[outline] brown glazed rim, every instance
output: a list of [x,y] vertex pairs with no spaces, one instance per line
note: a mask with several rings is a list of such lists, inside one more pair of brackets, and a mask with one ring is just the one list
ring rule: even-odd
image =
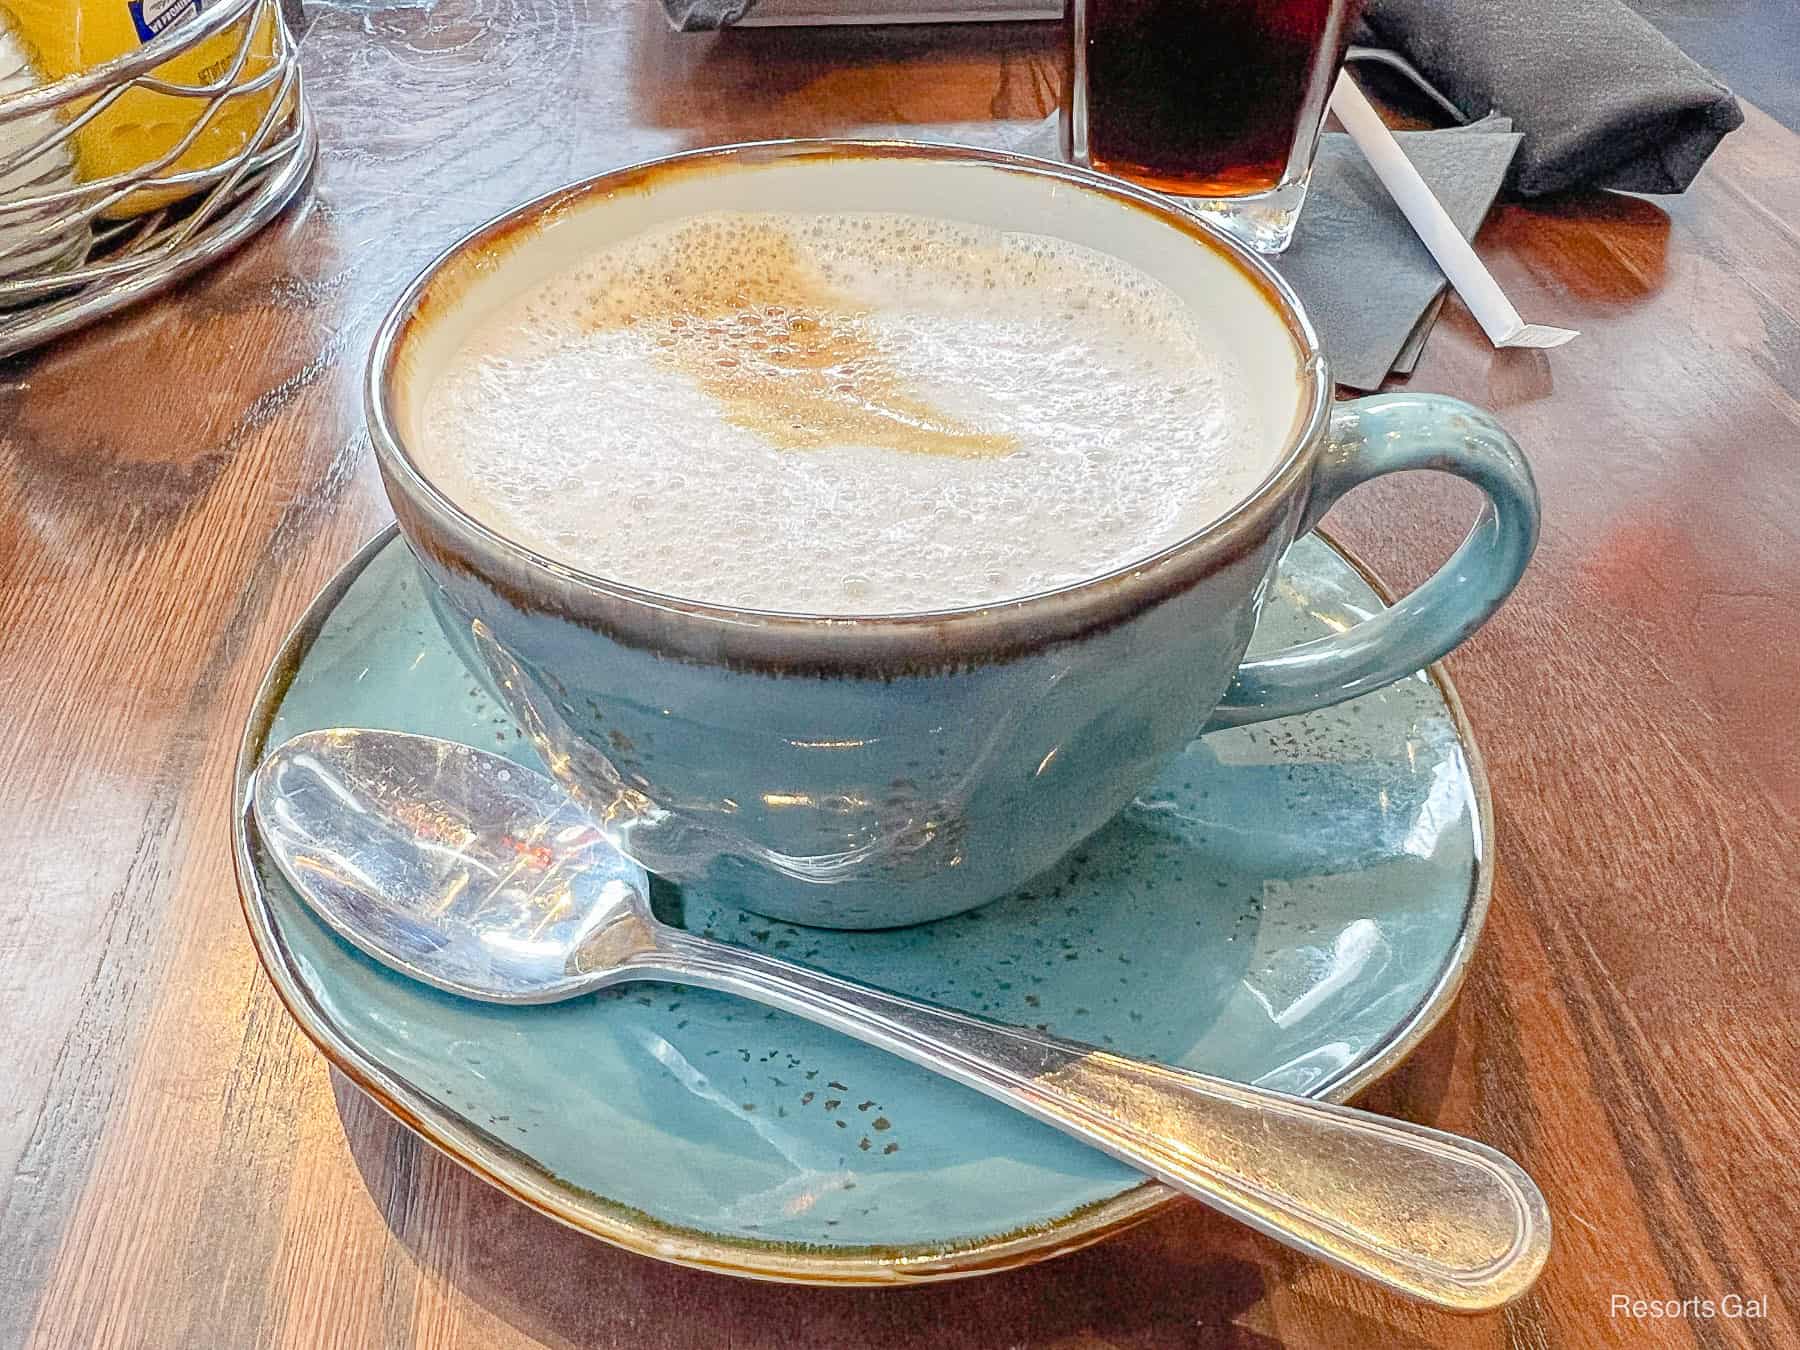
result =
[[[1146,1179],[1045,1223],[959,1241],[822,1248],[811,1244],[729,1237],[668,1222],[565,1181],[363,1053],[345,1037],[302,978],[274,917],[257,868],[262,849],[249,813],[251,776],[266,753],[275,717],[313,643],[357,577],[397,535],[391,525],[368,542],[334,575],[290,630],[266,672],[248,714],[234,774],[231,805],[234,864],[241,908],[259,962],[288,1013],[329,1062],[404,1127],[486,1182],[563,1225],[646,1257],[742,1277],[812,1285],[894,1285],[943,1281],[1011,1269],[1077,1250],[1140,1222],[1182,1197],[1161,1183]],[[1461,928],[1430,988],[1363,1061],[1308,1089],[1308,1096],[1347,1102],[1404,1061],[1448,1012],[1466,976],[1487,918],[1494,875],[1492,803],[1485,767],[1461,700],[1440,662],[1424,672],[1444,700],[1461,746],[1474,796],[1474,862]],[[1321,531],[1319,536],[1391,607],[1393,594],[1366,565]]]
[[[407,288],[386,315],[372,347],[364,385],[369,429],[397,514],[410,526],[433,515],[490,556],[473,558],[409,527],[408,538],[445,569],[474,574],[525,609],[554,612],[627,643],[685,659],[786,672],[894,674],[986,663],[1118,624],[1248,552],[1290,506],[1319,448],[1331,401],[1331,382],[1313,330],[1291,289],[1261,258],[1222,232],[1147,191],[1068,165],[998,151],[893,140],[784,140],[746,143],[690,151],[630,166],[558,188],[481,226],[440,254]],[[1102,195],[1153,216],[1236,265],[1278,313],[1295,344],[1305,395],[1278,462],[1264,480],[1229,512],[1173,545],[1110,572],[1064,587],[993,605],[887,616],[797,614],[717,605],[637,588],[568,566],[496,532],[462,509],[427,477],[404,446],[397,424],[400,358],[417,327],[454,302],[469,269],[487,270],[539,226],[600,197],[650,191],[673,178],[790,163],[847,160],[943,161],[1047,179]]]

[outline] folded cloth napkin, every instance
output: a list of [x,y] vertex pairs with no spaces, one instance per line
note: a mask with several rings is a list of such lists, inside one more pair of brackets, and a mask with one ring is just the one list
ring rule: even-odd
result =
[[1618,0],[1366,0],[1357,41],[1396,50],[1470,119],[1495,110],[1510,116],[1524,138],[1508,187],[1528,197],[1583,186],[1657,193],[1683,192],[1722,137],[1742,123],[1743,113],[1729,90]]

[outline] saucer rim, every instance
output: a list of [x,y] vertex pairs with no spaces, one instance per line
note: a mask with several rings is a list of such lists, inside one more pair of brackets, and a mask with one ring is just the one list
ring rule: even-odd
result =
[[[400,536],[392,522],[361,546],[327,581],[283,638],[257,689],[246,720],[233,775],[232,824],[234,867],[240,905],[258,960],[287,1013],[330,1064],[409,1131],[487,1183],[565,1226],[642,1256],[740,1277],[807,1285],[872,1286],[926,1283],[1004,1271],[1076,1251],[1142,1222],[1183,1196],[1149,1178],[1107,1199],[1076,1208],[1051,1221],[961,1243],[868,1244],[840,1247],[724,1236],[667,1222],[556,1177],[531,1158],[365,1058],[334,1027],[295,972],[257,873],[255,832],[250,818],[250,778],[262,758],[276,714],[318,635],[367,566]],[[1473,876],[1459,934],[1433,986],[1367,1062],[1307,1094],[1335,1102],[1347,1101],[1400,1065],[1445,1016],[1459,992],[1486,924],[1494,875],[1492,802],[1485,766],[1459,695],[1440,661],[1425,669],[1452,719],[1475,800]],[[1394,595],[1370,567],[1323,530],[1313,532],[1391,607]]]

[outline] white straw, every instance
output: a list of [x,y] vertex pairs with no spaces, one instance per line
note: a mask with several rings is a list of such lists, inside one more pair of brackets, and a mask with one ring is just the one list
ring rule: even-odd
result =
[[1576,331],[1525,323],[1348,73],[1339,72],[1330,106],[1496,348],[1553,348],[1579,335]]

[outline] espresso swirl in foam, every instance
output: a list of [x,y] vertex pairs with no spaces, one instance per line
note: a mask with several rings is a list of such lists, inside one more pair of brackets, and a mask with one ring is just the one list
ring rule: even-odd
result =
[[1068,242],[906,215],[698,215],[609,247],[485,317],[436,378],[424,403],[416,451],[423,470],[466,510],[499,532],[574,567],[643,589],[720,604],[804,613],[905,613],[982,604],[1054,589],[1132,563],[1201,528],[1248,494],[1272,467],[1279,436],[1232,396],[1233,362],[1170,290],[1130,265]]

